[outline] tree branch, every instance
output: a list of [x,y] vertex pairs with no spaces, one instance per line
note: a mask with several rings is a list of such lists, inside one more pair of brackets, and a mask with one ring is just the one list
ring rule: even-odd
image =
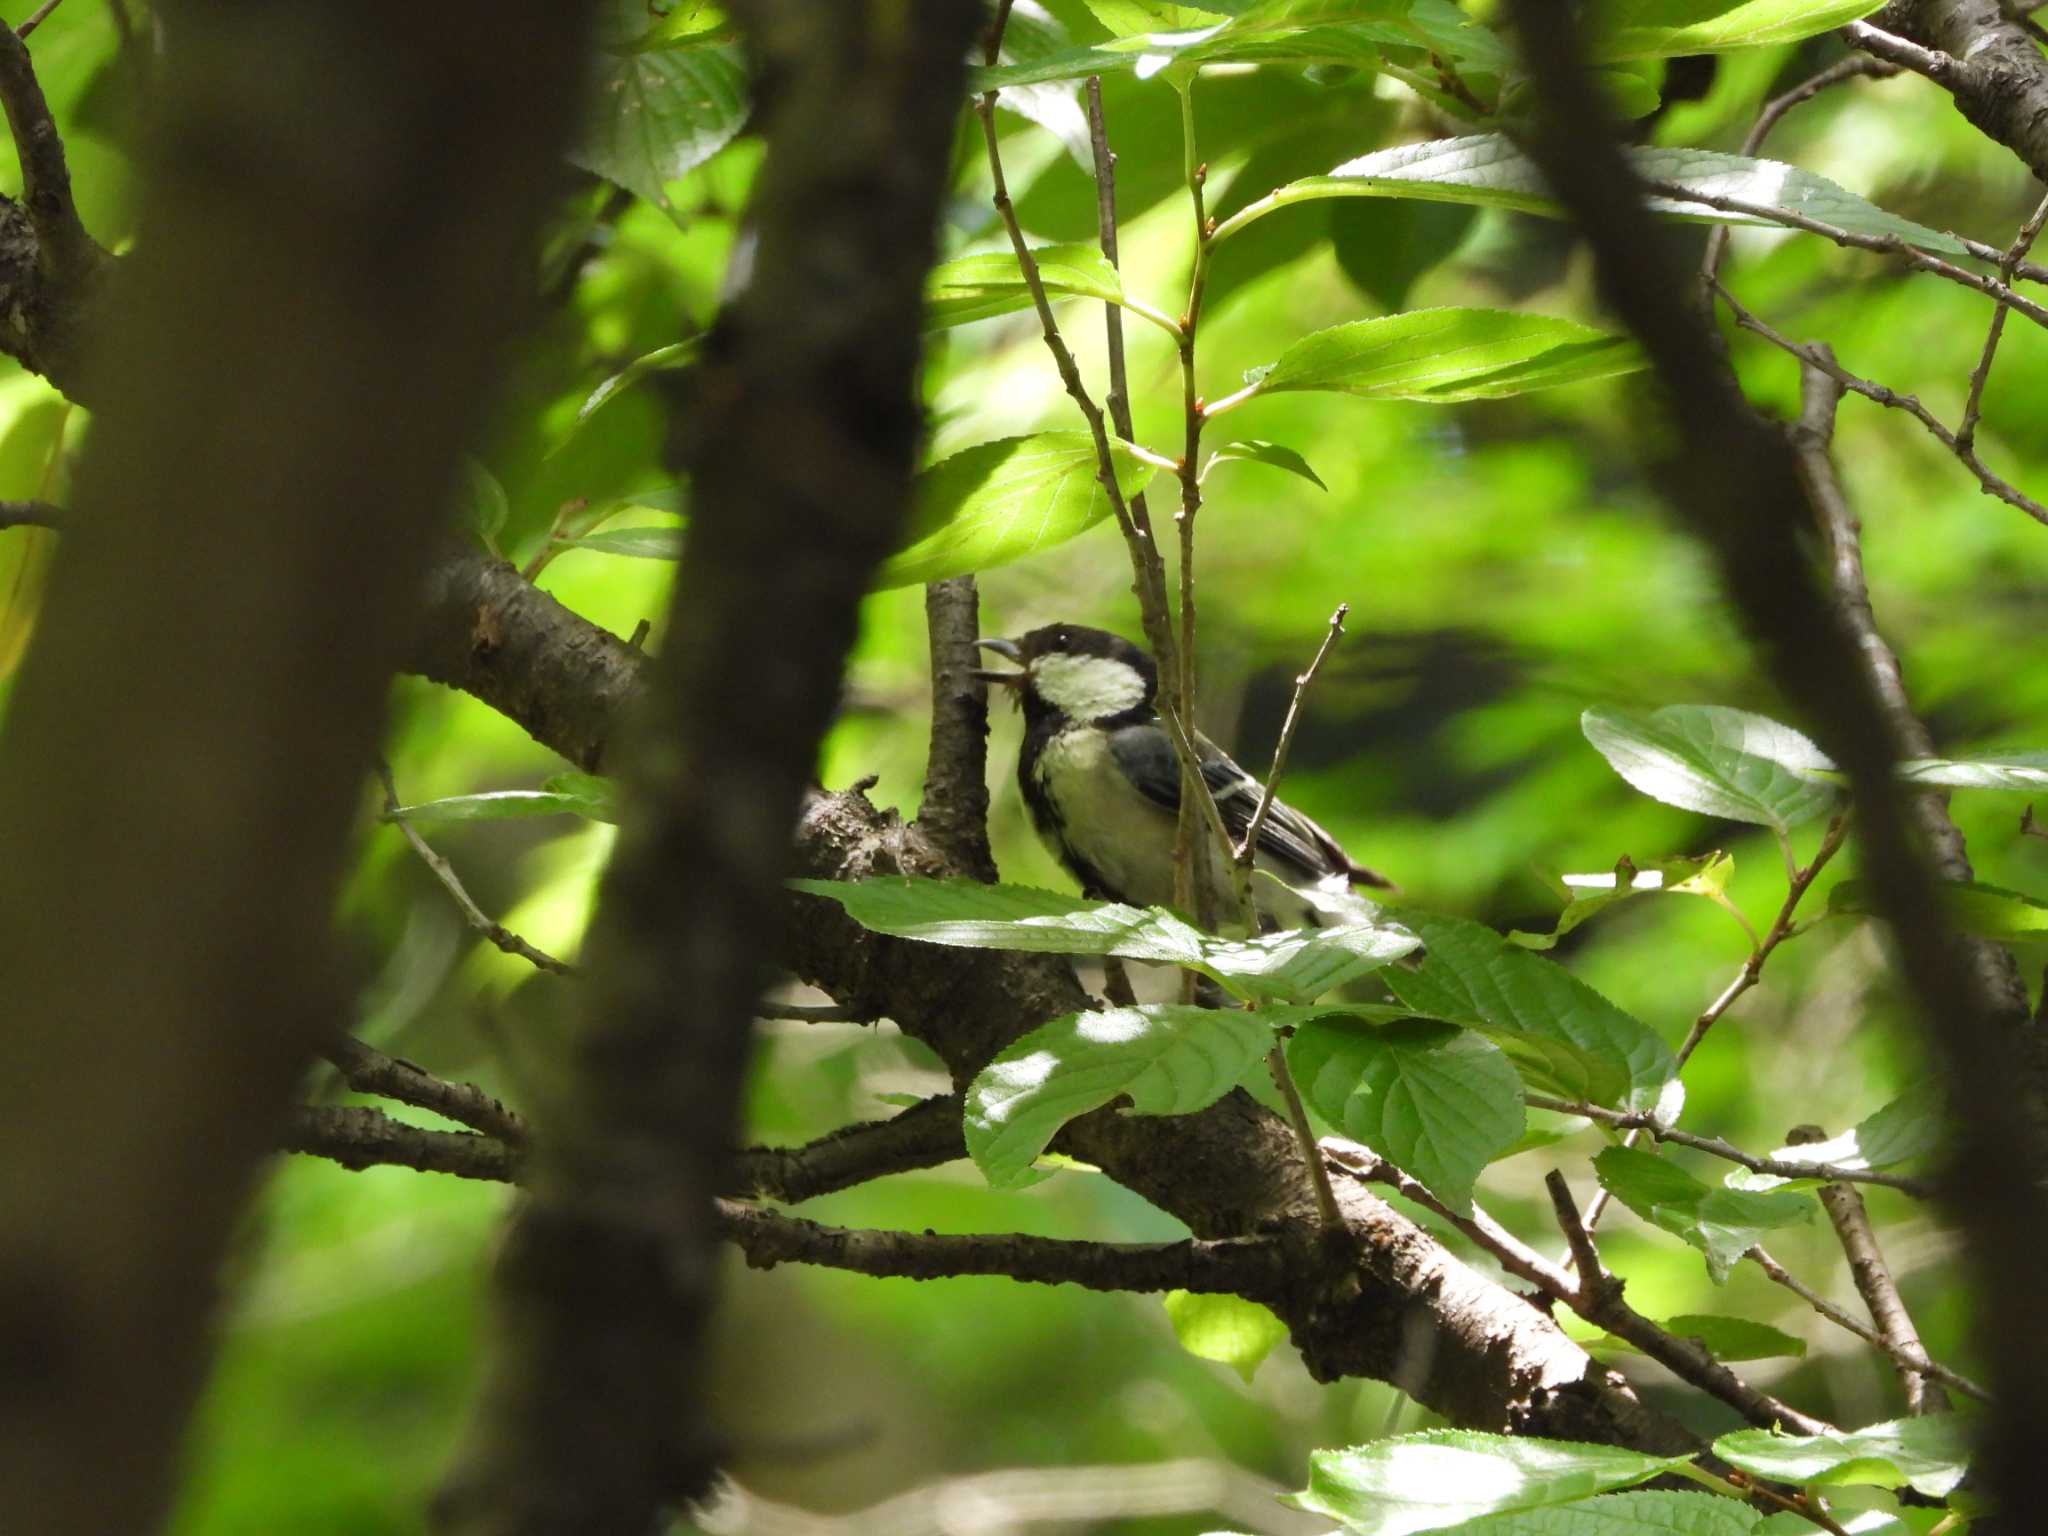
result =
[[355,1172],[378,1166],[396,1166],[478,1180],[511,1183],[520,1180],[520,1153],[502,1142],[478,1133],[428,1130],[398,1121],[380,1110],[368,1107],[298,1106],[290,1111],[278,1138],[278,1151],[321,1156]]
[[410,1062],[387,1055],[350,1036],[340,1036],[320,1052],[337,1069],[346,1085],[356,1092],[379,1096],[437,1113],[516,1149],[527,1143],[527,1128],[521,1117],[479,1087],[468,1083],[455,1083],[434,1076]]
[[973,877],[991,883],[998,877],[987,835],[988,792],[987,781],[988,690],[978,675],[978,597],[975,580],[970,574],[926,586],[926,606],[932,676],[932,714],[925,787],[918,814],[919,825]]
[[893,1174],[920,1170],[965,1158],[959,1097],[947,1095],[928,1098],[888,1120],[854,1124],[795,1148],[753,1147],[739,1153],[731,1192],[795,1204]]
[[1854,46],[1927,77],[1950,93],[1962,114],[1983,133],[2012,150],[2040,179],[2048,182],[2048,62],[2023,26],[2007,18],[1997,0],[1895,0],[1867,22],[1850,23],[1844,34]]

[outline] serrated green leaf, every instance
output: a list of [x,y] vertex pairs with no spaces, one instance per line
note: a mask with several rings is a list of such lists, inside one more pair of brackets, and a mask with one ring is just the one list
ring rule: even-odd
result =
[[1841,799],[1837,786],[1816,776],[1833,772],[1833,763],[1803,734],[1761,715],[1718,706],[1675,705],[1642,716],[1598,708],[1584,711],[1581,724],[1586,738],[1628,783],[1651,798],[1710,816],[1772,827],[1781,833],[1830,811]]
[[[1719,1360],[1729,1363],[1768,1358],[1803,1357],[1807,1351],[1806,1342],[1768,1325],[1743,1318],[1709,1315],[1685,1314],[1657,1320],[1657,1326],[1677,1337],[1695,1339]],[[1595,1342],[1595,1347],[1620,1352],[1637,1352],[1633,1343],[1605,1334]]]
[[1326,1120],[1408,1173],[1459,1214],[1470,1215],[1472,1190],[1479,1173],[1520,1139],[1526,1122],[1520,1078],[1501,1050],[1475,1031],[1432,1020],[1408,1019],[1377,1026],[1337,1016],[1298,1026],[1285,1052],[1306,1101]]
[[1602,61],[1672,57],[1782,43],[1817,36],[1879,9],[1884,0],[1606,0],[1596,8],[1588,42],[1589,58]]
[[[1965,932],[2007,943],[2048,939],[2048,903],[2027,894],[1979,882],[1941,882],[1939,886],[1952,921]],[[1861,879],[1843,880],[1830,890],[1828,908],[1830,915],[1868,916],[1875,912],[1870,885]]]
[[1547,950],[1589,918],[1614,905],[1642,895],[1657,893],[1698,895],[1721,902],[1733,867],[1733,857],[1717,851],[1702,856],[1670,858],[1640,868],[1624,856],[1614,871],[1599,875],[1565,875],[1559,878],[1568,900],[1551,933],[1511,932],[1510,940],[1532,950]]
[[464,453],[459,462],[458,506],[462,522],[476,534],[488,549],[496,550],[496,538],[509,516],[509,500],[501,483],[482,461]]
[[[963,450],[918,474],[915,489],[914,527],[932,530],[886,562],[874,581],[877,590],[926,583],[1004,565],[1071,539],[1110,515],[1110,502],[1097,477],[1097,455],[1090,433],[1060,431],[1004,439]],[[1138,459],[1123,442],[1111,442],[1118,483],[1127,498],[1144,488],[1154,473],[1153,466]]]
[[1781,1435],[1767,1430],[1743,1430],[1724,1435],[1714,1443],[1714,1453],[1733,1466],[1765,1478],[1799,1484],[1905,1486],[1932,1498],[1944,1498],[1959,1484],[1966,1470],[1973,1439],[1964,1421],[1955,1414],[1933,1414],[1818,1436]]
[[[1223,240],[1265,213],[1300,202],[1343,197],[1398,197],[1506,208],[1551,217],[1564,216],[1534,163],[1504,134],[1480,134],[1398,146],[1343,163],[1325,175],[1299,178],[1224,221],[1217,234]],[[1858,234],[1899,239],[1927,250],[1962,256],[1967,249],[1953,236],[1889,213],[1825,177],[1781,162],[1677,146],[1648,146],[1629,151],[1630,165],[1642,179],[1679,185],[1698,193],[1791,212]],[[1645,200],[1650,211],[1691,221],[1786,228],[1758,214],[1732,212],[1660,193]]]
[[2028,752],[1967,759],[1913,759],[1899,765],[1900,777],[1909,784],[1937,787],[2037,791],[2048,788],[2048,752]]
[[[1784,1146],[1769,1154],[1774,1161],[1815,1163],[1860,1170],[1885,1168],[1936,1152],[1945,1138],[1948,1125],[1944,1092],[1937,1080],[1924,1079],[1867,1117],[1849,1131],[1825,1141]],[[1725,1180],[1730,1187],[1749,1190],[1768,1190],[1791,1182],[1784,1177],[1737,1168]]]
[[1605,1149],[1593,1160],[1600,1183],[1639,1216],[1702,1251],[1712,1280],[1721,1284],[1734,1263],[1768,1231],[1810,1218],[1815,1203],[1807,1196],[1783,1191],[1759,1193],[1707,1185],[1664,1157],[1632,1148],[1616,1146]]
[[550,791],[515,791],[507,790],[448,797],[399,807],[387,813],[385,819],[429,823],[506,819],[567,814],[586,815],[587,800],[580,795]]
[[1120,37],[1151,33],[1173,33],[1213,27],[1227,20],[1228,14],[1242,8],[1243,0],[1227,0],[1202,7],[1180,3],[1175,0],[1085,0],[1088,8],[1113,36]]
[[1442,1536],[1749,1536],[1759,1528],[1762,1514],[1737,1500],[1696,1492],[1636,1491],[1603,1495],[1586,1501],[1489,1516],[1454,1527]]
[[679,178],[707,160],[735,136],[747,118],[747,72],[743,57],[736,45],[632,49],[605,53],[597,81],[589,94],[594,112],[580,143],[568,156],[573,163],[659,205],[666,201],[663,183]]
[[675,561],[682,557],[685,530],[670,526],[648,526],[607,531],[558,539],[556,545],[564,549],[576,548],[617,556]]
[[[1031,307],[1032,300],[1015,252],[1005,251],[964,256],[942,264],[931,272],[926,289],[926,329],[940,329]],[[1083,297],[1121,304],[1124,297],[1119,275],[1096,245],[1076,243],[1035,248],[1032,254],[1042,285],[1049,297]]]
[[1167,1293],[1163,1299],[1165,1310],[1181,1347],[1196,1357],[1228,1365],[1249,1383],[1262,1360],[1289,1335],[1287,1326],[1268,1307],[1232,1294],[1198,1294],[1178,1290]]
[[1342,1521],[1356,1536],[1403,1536],[1507,1512],[1568,1503],[1645,1480],[1690,1458],[1653,1456],[1616,1447],[1456,1430],[1434,1430],[1383,1439],[1350,1449],[1313,1452],[1309,1488],[1286,1501],[1307,1511]]
[[1062,1125],[1127,1094],[1134,1112],[1155,1115],[1188,1114],[1227,1094],[1272,1047],[1272,1029],[1261,1014],[1171,1004],[1067,1014],[1038,1028],[999,1053],[975,1079],[966,1093],[964,1124],[967,1150],[994,1188],[1008,1187],[1024,1175]]
[[1280,444],[1254,439],[1248,439],[1225,444],[1212,453],[1210,464],[1232,460],[1260,463],[1283,470],[1307,480],[1326,492],[1328,488],[1309,464],[1297,451]]
[[1385,983],[1415,1011],[1475,1027],[1499,1044],[1532,1088],[1572,1100],[1673,1114],[1682,1099],[1672,1052],[1659,1036],[1552,961],[1518,947],[1483,925],[1445,916],[1401,910],[1391,915],[1421,938],[1427,953],[1418,969],[1388,969]]
[[892,936],[954,946],[1115,957],[1194,968],[1243,998],[1301,1003],[1413,951],[1419,941],[1405,929],[1384,921],[1233,939],[1204,934],[1164,908],[1143,909],[1022,887],[908,877],[885,877],[858,883],[794,880],[791,887],[837,901],[862,926]]
[[1436,308],[1347,323],[1313,333],[1292,344],[1255,382],[1260,395],[1299,390],[1335,391],[1365,398],[1443,403],[1504,397],[1535,389],[1638,371],[1646,364],[1632,342],[1565,319],[1490,309]]

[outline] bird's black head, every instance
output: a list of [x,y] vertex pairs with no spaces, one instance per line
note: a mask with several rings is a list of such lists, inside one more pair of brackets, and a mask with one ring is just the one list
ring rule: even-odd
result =
[[1033,630],[1015,640],[982,640],[976,643],[1021,665],[1022,672],[984,672],[979,675],[993,683],[1016,688],[1028,714],[1056,713],[1074,721],[1095,721],[1150,711],[1156,690],[1158,673],[1151,659],[1137,646],[1119,636],[1101,630],[1061,622]]

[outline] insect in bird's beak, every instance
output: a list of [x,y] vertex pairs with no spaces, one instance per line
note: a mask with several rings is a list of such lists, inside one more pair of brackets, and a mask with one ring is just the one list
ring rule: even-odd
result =
[[[972,675],[988,684],[1012,688],[1021,688],[1026,678],[1026,671],[1004,671],[976,670]],[[1022,665],[1022,653],[1016,642],[1006,639],[983,639],[976,640],[976,645]]]

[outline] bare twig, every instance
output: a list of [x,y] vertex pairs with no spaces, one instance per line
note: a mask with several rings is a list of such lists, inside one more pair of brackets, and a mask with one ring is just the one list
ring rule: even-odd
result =
[[380,759],[376,768],[383,790],[386,817],[397,825],[411,846],[455,901],[469,927],[501,951],[525,959],[539,969],[563,976],[577,975],[576,968],[543,952],[487,916],[471,897],[451,865],[430,846],[408,819],[394,814],[402,808],[389,765]]
[[928,1098],[887,1120],[854,1124],[794,1148],[748,1147],[738,1155],[733,1192],[794,1204],[890,1175],[937,1166],[965,1156],[959,1097],[948,1095]]
[[[1978,363],[1971,372],[1963,416],[1955,435],[1958,450],[1972,450],[1979,420],[1982,396],[2002,334],[2008,310],[2002,304],[1994,310]],[[2034,242],[2048,218],[2048,197],[2044,199],[2020,230],[2000,265],[2001,279],[2010,287],[2015,270]]]
[[1843,387],[1884,406],[1899,409],[1914,417],[1976,477],[1983,491],[2026,513],[2038,522],[2048,525],[2048,509],[1985,467],[1972,449],[1962,444],[1913,394],[1902,394],[1848,372],[1835,361],[1831,352],[1819,343],[1795,343],[1749,311],[1718,281],[1714,290],[1728,306],[1738,325],[1839,382]]
[[[1735,976],[1695,1020],[1675,1053],[1675,1064],[1681,1070],[1714,1025],[1741,996],[1758,983],[1762,969],[1776,948],[1793,933],[1795,913],[1810,885],[1843,844],[1849,819],[1846,812],[1837,815],[1830,823],[1812,860],[1802,870],[1793,857],[1788,840],[1784,845],[1788,867],[1788,891],[1772,923]],[[1612,1193],[1603,1187],[1597,1192],[1586,1213],[1587,1226],[1595,1228],[1612,1201]],[[1632,1128],[1622,1141],[1625,1146],[1635,1145],[1641,1130]]]
[[519,1175],[519,1153],[501,1142],[477,1133],[426,1130],[397,1120],[377,1109],[364,1107],[298,1106],[290,1111],[279,1136],[279,1151],[321,1156],[357,1172],[374,1166],[397,1166],[493,1182],[514,1182]]
[[1593,1119],[1609,1126],[1648,1134],[1654,1140],[1684,1147],[1732,1162],[1757,1173],[1788,1179],[1816,1179],[1867,1183],[1894,1189],[1917,1198],[1933,1198],[1937,1187],[1932,1180],[1836,1165],[1759,1157],[1744,1152],[1724,1140],[1681,1131],[1647,1112],[1619,1111],[1597,1105],[1556,1099],[1538,1094],[1526,1094],[1525,1099],[1530,1106],[1558,1113]]
[[1755,1263],[1775,1283],[1788,1290],[1812,1307],[1820,1316],[1888,1355],[1902,1369],[1932,1378],[1982,1403],[1994,1400],[1984,1388],[1967,1377],[1931,1359],[1918,1349],[1909,1351],[1885,1337],[1791,1275],[1761,1247],[1752,1247],[1742,1256]]
[[1256,1299],[1278,1297],[1288,1286],[1288,1260],[1280,1243],[1261,1239],[1190,1240],[1156,1244],[1116,1244],[1012,1234],[964,1235],[849,1229],[828,1226],[722,1198],[715,1208],[719,1233],[740,1247],[751,1267],[768,1268],[783,1262],[801,1262],[866,1274],[924,1280],[974,1275],[1000,1275],[1029,1283],[1073,1283],[1093,1290],[1142,1292],[1182,1289],[1203,1293],[1231,1293]]
[[63,0],[45,0],[42,4],[23,21],[15,31],[18,38],[25,39],[33,33],[54,11]]
[[[1849,1183],[1834,1181],[1817,1192],[1841,1243],[1855,1285],[1892,1354],[1924,1354],[1918,1331],[1904,1305],[1878,1243],[1861,1196]],[[1911,1414],[1948,1411],[1950,1404],[1945,1393],[1923,1373],[1900,1364],[1899,1370]],[[1787,1135],[1789,1144],[1826,1141],[1826,1133],[1817,1127],[1801,1125]]]
[[405,1060],[387,1055],[350,1036],[343,1036],[324,1047],[322,1054],[339,1072],[344,1082],[356,1092],[379,1096],[437,1113],[516,1149],[526,1145],[527,1131],[523,1118],[475,1084],[452,1082],[438,1077]]
[[935,841],[975,877],[993,883],[997,873],[987,835],[986,745],[988,728],[988,686],[977,676],[978,596],[974,576],[966,575],[927,585],[925,601],[932,676],[932,714],[924,795],[917,816]]
[[1870,54],[1927,78],[1953,92],[1962,82],[1962,66],[1955,58],[1937,49],[1929,48],[1862,21],[1847,23],[1840,31],[1846,41]]
[[77,211],[61,139],[20,34],[0,24],[0,106],[4,109],[21,165],[24,201],[39,239],[49,247],[50,263],[63,270],[89,269],[105,259],[87,233]]
[[1306,670],[1298,675],[1276,744],[1270,771],[1254,814],[1232,858],[1239,907],[1249,909],[1251,881],[1258,842],[1286,767],[1287,757],[1299,722],[1304,696],[1331,650],[1344,633],[1343,625],[1349,611],[1348,603],[1340,603],[1330,618],[1326,635]]
[[[1791,110],[1836,85],[1857,78],[1884,78],[1898,74],[1899,65],[1864,55],[1850,55],[1825,68],[1798,85],[1767,102],[1745,138],[1739,153],[1745,156],[1755,157],[1778,122]],[[1711,230],[1701,264],[1702,280],[1711,280],[1719,271],[1731,236],[1727,225],[1717,225]]]
[[779,1019],[810,1024],[833,1023],[850,1023],[865,1024],[874,1022],[873,1017],[858,1010],[835,1004],[809,1004],[764,1000],[757,1006],[756,1017],[763,1019]]
[[31,527],[59,530],[63,527],[63,510],[49,503],[33,500],[0,500],[0,529]]

